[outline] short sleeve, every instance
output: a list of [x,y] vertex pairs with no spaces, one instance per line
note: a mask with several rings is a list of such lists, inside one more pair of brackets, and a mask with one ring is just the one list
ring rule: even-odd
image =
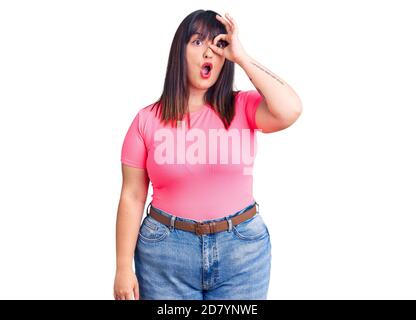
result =
[[244,93],[244,97],[245,111],[248,123],[251,129],[258,129],[258,128],[255,121],[255,116],[257,108],[262,100],[263,96],[259,94],[257,90],[250,90],[245,92]]
[[139,127],[140,117],[140,113],[138,113],[131,124],[125,136],[124,141],[122,146],[121,157],[121,162],[126,165],[138,168],[146,168],[147,151],[145,143],[142,135],[139,130],[140,126]]

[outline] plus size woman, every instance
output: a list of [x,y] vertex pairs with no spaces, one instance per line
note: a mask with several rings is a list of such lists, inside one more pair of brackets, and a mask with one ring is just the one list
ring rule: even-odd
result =
[[[252,172],[256,149],[256,132],[272,133],[289,127],[301,115],[302,107],[299,97],[287,83],[248,55],[239,40],[237,22],[227,13],[224,18],[211,10],[198,10],[188,15],[180,24],[172,41],[162,96],[154,103],[144,106],[137,112],[126,133],[122,147],[121,156],[123,181],[117,216],[116,233],[117,268],[114,283],[114,296],[115,300],[136,299],[183,299],[208,300],[231,299],[267,299],[271,267],[271,245],[269,232],[252,192],[253,180]],[[233,91],[234,65],[239,64],[257,90]],[[152,200],[145,209],[149,181],[153,188]],[[142,222],[143,212],[147,213]]]

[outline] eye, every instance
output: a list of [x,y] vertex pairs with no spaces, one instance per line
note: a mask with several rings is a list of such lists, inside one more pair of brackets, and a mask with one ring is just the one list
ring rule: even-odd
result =
[[228,44],[228,42],[224,40],[219,40],[217,43],[217,47],[223,48],[227,46]]
[[196,39],[191,43],[195,43],[196,41],[200,41],[200,42],[202,41],[198,38]]

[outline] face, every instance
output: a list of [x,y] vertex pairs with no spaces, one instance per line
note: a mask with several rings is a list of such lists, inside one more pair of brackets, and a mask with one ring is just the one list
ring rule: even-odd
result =
[[[215,44],[210,40],[208,38],[203,41],[201,36],[198,33],[191,36],[186,48],[186,57],[188,69],[187,73],[188,83],[190,86],[199,89],[205,90],[214,85],[219,76],[220,73],[225,62],[225,57],[222,56],[215,53],[209,48],[209,44]],[[210,62],[212,65],[209,75],[204,77],[201,73],[203,70],[202,65],[206,62]],[[221,42],[218,46],[222,48]]]

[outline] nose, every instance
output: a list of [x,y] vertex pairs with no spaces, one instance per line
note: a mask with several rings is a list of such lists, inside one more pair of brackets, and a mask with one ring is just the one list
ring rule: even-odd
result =
[[204,58],[212,57],[212,51],[205,51],[204,56]]
[[204,58],[211,57],[212,57],[213,53],[212,49],[208,46],[204,53]]

